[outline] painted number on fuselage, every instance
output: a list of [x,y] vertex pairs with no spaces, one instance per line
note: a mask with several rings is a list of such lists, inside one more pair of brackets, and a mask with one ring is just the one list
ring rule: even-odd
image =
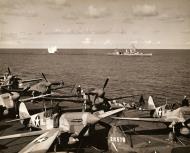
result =
[[126,141],[125,137],[110,137],[110,141],[112,142],[125,143]]

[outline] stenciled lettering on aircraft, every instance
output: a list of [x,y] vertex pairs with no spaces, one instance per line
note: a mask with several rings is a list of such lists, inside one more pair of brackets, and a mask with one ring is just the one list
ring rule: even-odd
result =
[[125,143],[126,141],[125,137],[118,137],[112,136],[114,137],[110,137],[110,141],[112,142]]

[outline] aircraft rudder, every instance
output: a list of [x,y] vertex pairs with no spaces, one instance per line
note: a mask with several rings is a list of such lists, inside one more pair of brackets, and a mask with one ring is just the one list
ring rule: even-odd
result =
[[152,96],[149,96],[148,101],[148,109],[152,110],[157,108],[156,107],[153,100]]
[[111,152],[126,152],[131,151],[133,150],[131,146],[133,145],[132,142],[129,141],[122,130],[124,129],[120,128],[120,126],[114,125],[110,128],[108,135],[108,151]]
[[19,106],[19,118],[22,119],[30,118],[30,115],[26,106],[24,102],[21,102]]

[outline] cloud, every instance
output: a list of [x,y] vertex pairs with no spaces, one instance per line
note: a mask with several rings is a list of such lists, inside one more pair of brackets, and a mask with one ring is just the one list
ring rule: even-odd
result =
[[8,23],[4,20],[0,18],[0,24],[6,24]]
[[14,9],[18,9],[18,6],[16,1],[13,2],[13,0],[4,0],[6,1],[1,0],[0,3],[0,8],[3,9],[10,9],[8,8]]
[[145,40],[144,43],[147,44],[152,44],[152,41],[150,40]]
[[36,11],[23,9],[21,10],[17,10],[7,11],[9,10],[3,11],[0,13],[3,15],[13,16],[28,17],[37,17],[38,15]]
[[190,34],[190,29],[186,29],[182,31],[182,33],[189,34]]
[[138,40],[133,40],[129,42],[132,44],[138,44]]
[[106,39],[108,40],[105,40],[104,45],[108,45],[112,44],[110,39]]
[[85,38],[82,42],[82,43],[87,45],[92,43],[92,40],[91,39],[87,37],[88,38]]
[[167,22],[184,22],[185,21],[185,17],[184,19],[183,15],[179,14],[171,14],[173,15],[166,14],[162,14],[159,16],[159,20]]
[[69,2],[68,4],[67,0],[43,0],[44,2],[45,3],[46,3],[52,8],[58,9],[66,6],[69,6]]
[[51,0],[57,5],[65,5],[67,1],[65,0]]
[[107,9],[103,7],[101,8],[96,7],[92,5],[91,5],[89,6],[88,7],[87,14],[89,17],[96,18],[104,17],[108,15],[109,14]]
[[142,5],[137,5],[133,7],[133,14],[136,16],[157,16],[158,14],[158,12],[155,5],[149,5],[146,4]]
[[18,33],[14,32],[2,32],[1,34],[1,38],[4,40],[13,40],[18,38]]
[[78,14],[74,13],[70,13],[72,12],[68,13],[66,15],[66,12],[63,16],[62,15],[63,19],[71,20],[75,20],[75,22],[78,18]]
[[2,41],[1,39],[0,44],[7,45],[18,45],[19,43],[19,41],[17,40],[9,40],[3,41],[5,40]]

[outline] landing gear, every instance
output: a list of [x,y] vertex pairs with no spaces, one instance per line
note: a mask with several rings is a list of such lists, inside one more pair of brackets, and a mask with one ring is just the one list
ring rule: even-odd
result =
[[57,148],[57,144],[54,144],[54,152],[56,153],[57,151],[56,152]]
[[57,144],[60,145],[61,144],[60,137],[58,136],[54,144],[54,150],[53,148],[54,152],[57,152]]
[[173,142],[171,143],[177,142],[177,138],[175,130],[175,128],[176,127],[172,126],[172,131],[170,131],[168,137],[168,141]]

